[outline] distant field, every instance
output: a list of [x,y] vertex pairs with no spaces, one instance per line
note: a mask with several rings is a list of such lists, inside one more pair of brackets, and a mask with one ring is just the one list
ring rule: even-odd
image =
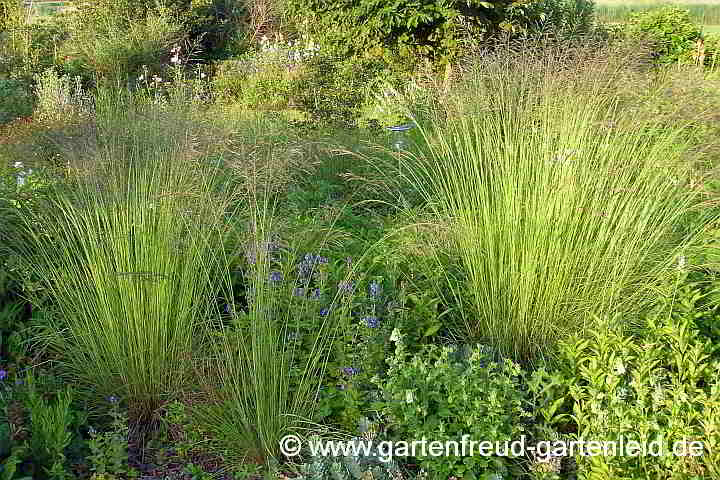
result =
[[663,1],[653,0],[597,0],[596,5],[596,13],[598,20],[611,23],[625,21],[630,14],[641,11],[645,11],[655,9],[665,5],[672,4],[688,9],[694,21],[700,24],[711,25],[720,25],[720,0],[667,0]]
[[[655,9],[670,4],[680,6],[689,10],[692,18],[697,23],[703,25],[705,33],[720,33],[720,0],[596,0],[596,17],[599,21],[609,23],[617,23],[624,22],[633,13]],[[25,5],[33,10],[34,16],[43,16],[71,8],[73,0],[46,0],[34,1],[26,0]]]
[[27,0],[24,2],[26,7],[31,9],[32,13],[37,16],[42,16],[58,12],[71,6],[72,2],[71,1],[55,0],[29,1]]

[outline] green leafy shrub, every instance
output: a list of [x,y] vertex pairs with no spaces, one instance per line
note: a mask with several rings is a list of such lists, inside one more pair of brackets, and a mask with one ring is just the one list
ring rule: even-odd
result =
[[535,11],[535,17],[540,19],[534,28],[562,35],[577,35],[584,34],[592,30],[594,21],[594,14],[595,0],[540,0],[532,4]]
[[1,3],[0,11],[3,26],[0,30],[0,77],[7,77],[21,80],[29,85],[34,75],[43,71],[58,62],[57,49],[66,36],[66,32],[61,21],[52,17],[47,18],[33,19],[30,11],[21,0],[8,0]]
[[293,85],[293,74],[285,69],[277,67],[269,67],[261,72],[251,73],[244,79],[242,87],[242,103],[247,107],[263,110],[280,110],[287,109],[292,101]]
[[[668,310],[674,322],[682,322],[686,319],[691,319],[693,328],[697,330],[697,338],[710,340],[712,358],[720,361],[720,291],[718,287],[720,283],[720,276],[717,272],[697,270],[690,270],[687,266],[678,275],[673,286],[672,300],[666,299]],[[707,253],[718,255],[717,244],[704,246],[708,250],[715,250]],[[680,261],[687,261],[683,256]]]
[[94,130],[90,124],[93,117],[93,100],[81,86],[78,78],[71,79],[68,75],[59,75],[56,68],[51,68],[34,76],[34,103],[36,107],[29,118],[20,119],[9,124],[3,129],[0,141],[4,146],[0,151],[0,160],[8,165],[18,165],[20,170],[15,173],[34,171],[34,175],[21,175],[22,187],[12,194],[18,200],[31,200],[34,191],[48,183],[49,178],[58,173],[56,169],[62,162],[58,161],[62,154],[67,153],[72,156],[88,144],[91,140]]
[[120,410],[118,399],[111,396],[108,400],[111,405],[110,413],[111,421],[110,427],[107,431],[99,432],[91,427],[88,445],[90,452],[86,459],[90,462],[90,470],[96,474],[125,475],[130,474],[131,470],[128,466],[128,452],[129,430],[127,414]]
[[29,116],[32,112],[33,104],[33,100],[25,84],[18,80],[0,78],[0,125],[7,123],[17,118]]
[[0,74],[12,78],[21,80],[27,84],[31,84],[33,76],[60,62],[57,56],[58,49],[65,37],[64,30],[54,23],[48,22],[39,22],[18,27],[14,27],[0,34]]
[[242,60],[227,60],[218,65],[213,82],[213,90],[219,100],[236,102],[245,107],[260,110],[281,110],[289,108],[294,88],[295,75],[283,65],[268,64],[249,71]]
[[[228,50],[235,48],[246,49],[253,33],[252,29],[256,27],[253,21],[253,11],[258,9],[263,10],[265,14],[275,14],[274,2],[246,1],[235,2],[226,0],[171,0],[162,2],[163,11],[175,19],[174,21],[187,36],[188,40],[199,48],[198,57],[205,59],[226,58]],[[125,0],[121,1],[93,0],[78,6],[82,13],[100,19],[104,18],[116,22],[120,18],[124,22],[147,24],[153,17],[158,15],[157,3],[143,0]]]
[[317,53],[318,47],[305,36],[299,40],[286,42],[281,38],[272,40],[262,36],[259,49],[248,52],[235,59],[224,61],[218,64],[213,82],[213,92],[222,101],[235,101],[246,107],[261,109],[279,109],[288,108],[293,102],[292,98],[297,88],[296,84],[299,77],[302,63]]
[[175,401],[166,405],[164,415],[161,417],[165,428],[168,432],[168,437],[172,441],[173,449],[177,456],[184,458],[191,457],[195,450],[202,445],[204,439],[202,432],[194,427],[191,416],[192,410],[186,405],[178,401]]
[[675,63],[686,58],[688,53],[692,51],[696,43],[701,37],[701,29],[691,20],[689,11],[675,6],[668,6],[663,8],[635,14],[631,16],[628,22],[628,30],[631,34],[647,36],[653,44],[657,63],[664,64]]
[[69,471],[70,463],[69,455],[74,453],[74,447],[79,439],[78,432],[79,426],[86,420],[86,416],[72,407],[73,392],[70,387],[58,384],[55,378],[42,372],[38,375],[31,371],[23,378],[16,376],[14,382],[8,382],[7,372],[3,371],[4,375],[0,402],[3,427],[8,428],[8,434],[4,439],[1,457],[3,458],[3,478],[38,478],[60,480],[71,478]]
[[237,60],[226,60],[216,64],[215,69],[215,74],[212,80],[212,87],[213,93],[218,100],[222,101],[235,100],[240,98],[242,91],[242,86],[246,75],[243,63]]
[[69,446],[71,439],[70,429],[73,419],[70,407],[72,400],[72,393],[69,388],[59,393],[55,404],[48,404],[39,392],[35,389],[31,379],[28,378],[28,391],[30,430],[29,449],[34,463],[39,467],[45,468],[48,473],[64,472],[65,465],[65,449]]
[[[93,143],[95,130],[93,125],[94,113],[93,99],[81,85],[79,79],[59,74],[57,68],[51,68],[36,75],[33,79],[33,101],[35,108],[30,117],[21,118],[7,124],[0,131],[0,163],[10,166],[17,164],[37,172],[54,170],[53,174],[57,174],[57,168],[62,168],[61,156],[78,157]],[[31,194],[31,189],[23,188],[20,197],[25,197]],[[34,175],[27,178],[29,184],[38,177]],[[45,181],[49,178],[46,174]]]
[[[241,53],[255,40],[254,36],[273,25],[267,25],[263,22],[272,23],[276,21],[276,16],[281,13],[276,11],[278,7],[276,1],[261,0],[237,2],[225,0],[193,0],[188,7],[180,10],[180,17],[191,42],[196,43],[200,48],[199,57],[211,60],[222,58],[226,58],[231,55]],[[263,14],[269,18],[259,18]],[[254,14],[257,10],[261,15]]]
[[[7,243],[2,243],[0,247],[0,351],[2,368],[11,376],[17,368],[23,368],[28,361],[29,344],[33,334],[28,326],[35,323],[42,314],[39,310],[31,313],[25,298],[20,293],[33,289],[30,273],[22,270],[20,259],[12,252]],[[31,208],[37,204],[49,183],[47,173],[43,169],[16,161],[5,166],[0,159],[0,216],[3,220],[4,235],[11,236],[17,232],[21,223],[19,216],[22,209],[27,207]]]
[[[15,361],[22,362],[28,346],[30,334],[27,329],[28,311],[25,298],[20,294],[24,291],[33,290],[33,285],[28,271],[23,270],[21,259],[15,255],[7,242],[0,245],[0,329],[2,354],[6,361]],[[0,163],[0,215],[3,219],[3,234],[9,238],[19,231],[21,222],[20,213],[24,208],[35,208],[40,201],[49,185],[55,181],[48,170],[29,162],[22,162],[10,157],[11,161],[6,164]],[[0,156],[1,161],[10,158]],[[5,144],[4,153],[8,150]],[[39,316],[41,312],[33,312]]]
[[402,62],[398,61],[388,62],[382,59],[355,57],[343,59],[323,51],[303,63],[301,73],[296,83],[293,100],[316,121],[323,124],[332,124],[342,126],[356,126],[368,104],[376,101],[373,95],[386,85],[391,85],[399,88],[412,68],[412,62]]
[[355,431],[373,417],[375,408],[374,403],[379,399],[380,393],[373,381],[374,375],[384,375],[388,367],[386,359],[393,351],[393,346],[389,339],[394,328],[399,327],[423,332],[421,320],[432,314],[433,301],[419,295],[409,299],[396,289],[391,278],[383,282],[374,277],[363,289],[360,282],[349,306],[352,316],[350,323],[337,333],[336,342],[343,347],[334,352],[326,372],[318,409],[319,415],[325,422],[349,431]]
[[10,299],[15,292],[5,290],[1,287],[6,287],[5,282],[0,283],[0,347],[2,351],[7,352],[7,360],[12,361],[22,357],[24,350],[22,343],[25,339],[18,331],[24,326],[22,322],[25,306],[22,302]]
[[398,52],[402,55],[410,55],[414,52],[435,57],[452,57],[462,53],[462,40],[468,37],[479,38],[501,31],[521,28],[528,24],[526,15],[535,12],[531,7],[533,0],[524,0],[513,2],[502,0],[495,1],[445,2],[433,1],[423,2],[401,1],[390,4],[370,0],[341,2],[322,0],[302,1],[292,0],[289,6],[304,15],[304,21],[311,32],[323,38],[322,42],[337,48],[337,53],[344,56],[356,54],[378,57],[384,56],[389,60]]
[[380,59],[349,58],[343,59],[319,47],[310,38],[304,37],[295,42],[290,42],[263,40],[259,51],[246,54],[237,59],[225,61],[218,65],[213,83],[214,94],[221,100],[237,102],[246,107],[263,110],[280,110],[290,108],[302,110],[315,124],[328,125],[355,126],[369,103],[374,102],[373,93],[385,84],[399,85],[412,68],[411,62],[386,62]]
[[[648,446],[653,442],[662,446],[662,456],[617,455],[578,457],[580,478],[652,478],[663,479],[686,478],[712,478],[719,474],[720,457],[718,451],[720,443],[720,386],[717,375],[720,363],[712,358],[713,344],[699,333],[694,323],[694,312],[683,307],[669,318],[666,314],[647,317],[640,336],[636,337],[621,333],[615,325],[594,330],[589,338],[567,343],[562,350],[562,357],[570,367],[566,377],[569,382],[569,395],[573,401],[573,417],[578,429],[578,438],[619,442],[622,436],[626,445],[632,440]],[[690,454],[691,442],[701,442],[701,455]],[[682,297],[681,304],[693,299]]]
[[[521,368],[509,360],[496,364],[481,347],[447,347],[429,346],[418,354],[408,355],[402,334],[396,331],[392,338],[396,346],[395,354],[388,361],[390,368],[385,379],[376,379],[384,395],[384,412],[389,418],[390,437],[405,441],[425,439],[444,442],[451,440],[461,443],[463,435],[492,442],[516,442],[527,429],[525,423],[530,415],[524,410],[526,398],[521,385]],[[505,474],[512,465],[508,458],[478,455],[464,456],[418,456],[417,461],[427,471],[438,478],[450,477],[471,478],[490,473]]]

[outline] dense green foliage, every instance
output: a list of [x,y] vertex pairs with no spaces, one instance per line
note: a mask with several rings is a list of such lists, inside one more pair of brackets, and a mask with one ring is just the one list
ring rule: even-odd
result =
[[701,37],[701,29],[693,23],[688,10],[676,7],[667,7],[667,8],[634,14],[630,17],[629,26],[631,32],[635,34],[647,34],[653,43],[653,47],[658,57],[657,61],[661,63],[675,63],[682,59],[687,53],[693,49],[694,45]]
[[[564,353],[572,368],[566,378],[569,395],[573,401],[573,412],[580,438],[600,438],[606,441],[634,441],[647,446],[655,444],[656,453],[644,457],[618,454],[585,459],[581,465],[587,471],[585,478],[647,477],[652,478],[711,478],[720,474],[717,447],[720,443],[720,433],[715,426],[720,419],[718,372],[717,346],[699,332],[692,317],[697,311],[687,304],[693,299],[681,294],[678,307],[671,316],[647,317],[641,339],[613,331],[594,331],[590,337],[568,345]],[[699,444],[701,455],[691,453],[691,448],[697,449]]]
[[[718,477],[720,332],[718,327],[720,104],[715,41],[676,9],[633,17],[625,27],[596,25],[591,0],[450,2],[198,1],[99,0],[51,15],[3,1],[0,61],[0,480],[171,478],[299,479],[312,480],[702,479]],[[703,456],[616,456],[538,449],[547,442],[622,439],[703,442]],[[491,441],[522,443],[536,451],[444,456],[388,450],[388,442]],[[337,440],[371,449],[322,455],[310,447]],[[303,443],[296,456],[283,450],[282,438],[290,434]]]
[[[497,364],[479,347],[472,348],[430,347],[414,355],[406,351],[402,335],[396,330],[391,338],[395,343],[395,353],[387,360],[390,366],[386,379],[379,381],[387,405],[383,412],[388,416],[390,437],[398,440],[426,438],[442,442],[453,440],[460,443],[463,435],[492,442],[513,442],[525,432],[525,422],[530,415],[524,410],[526,399],[521,387],[521,368],[510,360]],[[476,455],[439,457],[418,453],[417,459],[424,469],[442,477],[478,478],[489,473],[507,474],[509,464],[501,457]]]
[[0,125],[4,124],[19,117],[28,117],[32,112],[32,98],[25,84],[19,80],[9,79],[0,79]]
[[503,0],[495,1],[448,2],[426,1],[419,2],[401,1],[391,4],[375,1],[360,1],[333,2],[322,0],[306,2],[291,2],[292,7],[305,14],[313,32],[321,32],[324,41],[336,47],[341,55],[362,52],[370,56],[392,55],[396,50],[405,55],[416,53],[440,57],[458,54],[462,46],[462,41],[469,36],[489,35],[502,30],[509,31],[524,27],[528,20],[524,15],[530,8],[534,0],[518,1]]

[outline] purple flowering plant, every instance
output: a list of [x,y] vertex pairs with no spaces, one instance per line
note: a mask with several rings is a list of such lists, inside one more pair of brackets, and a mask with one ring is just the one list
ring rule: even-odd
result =
[[[255,255],[255,263],[246,263],[249,271],[256,269],[263,275],[246,275],[249,282],[245,289],[250,290],[253,280],[274,287],[265,291],[275,299],[272,306],[273,315],[280,319],[289,319],[283,338],[284,348],[292,348],[294,358],[289,366],[291,373],[290,388],[299,381],[303,363],[312,353],[317,332],[324,331],[333,336],[328,354],[320,406],[321,416],[355,429],[357,418],[367,413],[371,400],[367,392],[373,388],[369,378],[386,368],[387,342],[395,320],[389,315],[387,304],[392,291],[385,288],[386,278],[378,276],[362,277],[363,264],[358,257],[340,253],[331,255],[322,251],[283,249],[281,259],[274,259],[269,255],[262,257]],[[252,315],[244,315],[238,325],[246,331],[251,331]],[[236,301],[237,309],[249,310],[241,301]]]

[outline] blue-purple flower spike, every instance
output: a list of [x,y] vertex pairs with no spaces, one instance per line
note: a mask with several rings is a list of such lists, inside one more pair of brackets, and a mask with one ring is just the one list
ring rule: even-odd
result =
[[317,255],[310,253],[305,254],[303,259],[298,265],[298,272],[301,277],[306,278],[310,275],[316,265],[328,264],[328,258]]
[[376,328],[378,325],[378,318],[374,316],[368,316],[363,318],[363,320],[367,325],[370,328]]
[[392,132],[403,132],[408,131],[416,126],[412,123],[408,123],[406,124],[387,127],[387,131],[388,130]]
[[372,281],[369,286],[369,293],[371,298],[374,299],[379,295],[381,287],[380,284],[375,281]]
[[347,293],[351,293],[353,292],[355,287],[353,282],[340,282],[338,286],[339,290]]

